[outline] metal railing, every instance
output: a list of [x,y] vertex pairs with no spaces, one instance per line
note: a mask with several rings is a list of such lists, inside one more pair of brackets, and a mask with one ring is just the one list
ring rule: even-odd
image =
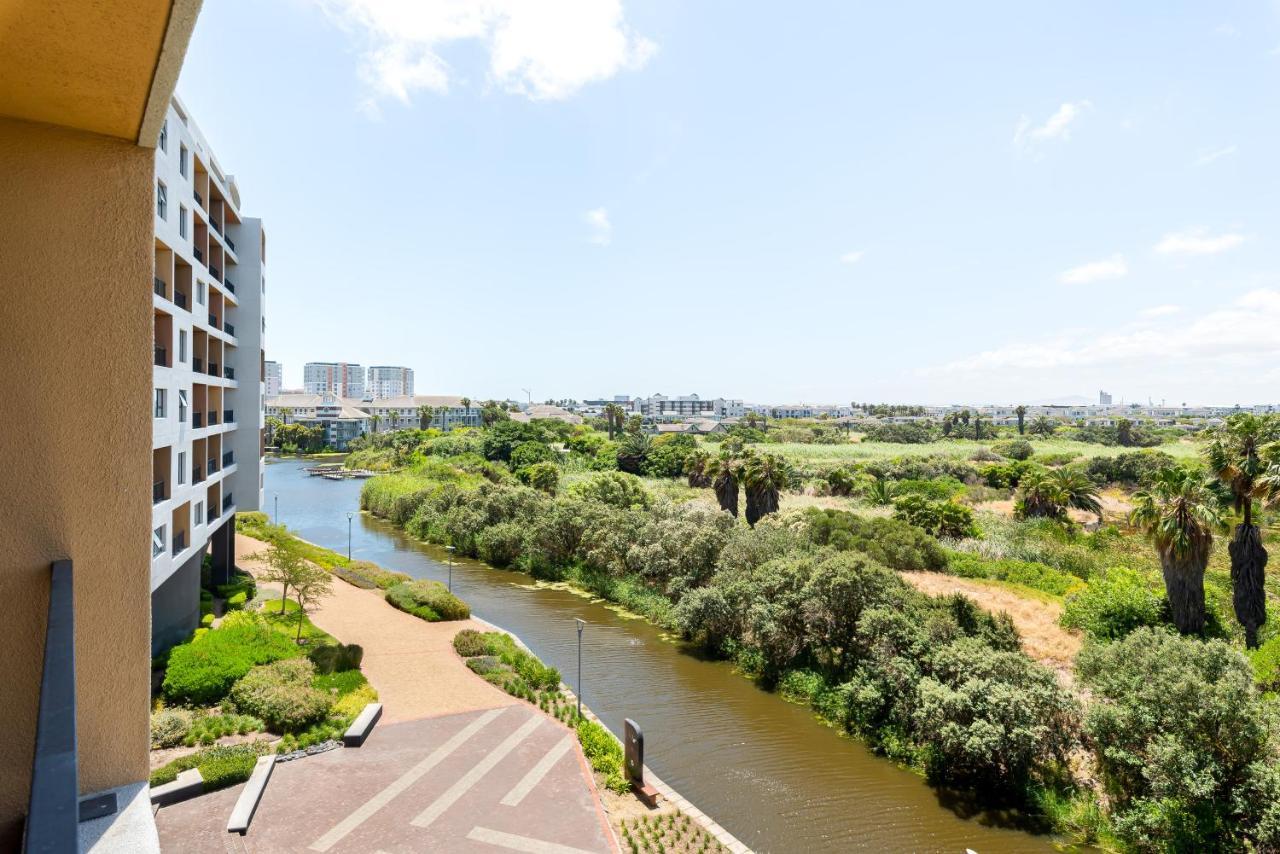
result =
[[165,481],[153,482],[153,504],[163,502],[166,498],[166,485]]
[[208,324],[215,328],[218,328],[218,319],[216,315],[212,313],[208,313]]
[[204,259],[202,250],[198,247],[193,247],[194,256],[196,260],[202,263]]
[[162,297],[166,297],[167,286],[165,281],[158,277],[154,277],[154,289],[156,294]]
[[196,202],[203,210],[204,207],[204,201],[201,195],[198,191],[193,191],[193,195]]
[[212,277],[217,281],[221,282],[221,273],[220,269],[214,266],[210,265],[209,270]]
[[193,413],[192,418],[192,423],[194,428],[203,428],[203,414],[198,411]]
[[175,534],[173,539],[172,552],[175,556],[185,549],[186,543],[185,531]]
[[196,372],[204,372],[204,366],[203,359],[199,357],[193,357],[193,367]]
[[227,451],[222,456],[222,465],[225,467],[234,464],[234,451]]
[[159,346],[154,346],[154,364],[158,366],[168,366],[167,357],[167,351],[165,347]]
[[211,215],[210,219],[210,223],[214,230],[220,235],[223,233],[222,228],[218,222]]
[[223,423],[233,423],[235,420],[234,413],[234,409],[225,409],[223,412]]
[[224,279],[224,283],[230,292],[234,294],[236,290],[234,282],[228,278]]
[[218,376],[219,371],[218,370],[219,367],[217,363],[210,362],[208,368],[208,374],[214,376]]
[[187,298],[185,294],[181,292],[175,292],[174,301],[180,308],[187,309]]
[[207,414],[207,423],[211,426],[218,424],[218,414],[216,410],[210,410]]
[[223,325],[223,329],[228,335],[235,336],[235,329],[233,325],[229,322],[225,322]]
[[24,852],[78,851],[79,792],[76,705],[75,630],[72,560],[59,560],[52,564],[35,746],[24,835]]
[[235,375],[234,368],[230,366],[224,366],[224,378],[231,380],[235,380]]
[[210,475],[219,472],[219,467],[217,457],[212,457],[207,460],[206,468]]
[[233,252],[236,251],[234,243],[230,237],[226,237],[226,242],[228,246]]
[[192,477],[193,484],[201,482],[204,480],[203,472],[199,465],[193,465]]
[[222,506],[222,512],[224,513],[228,511],[233,504],[233,496],[229,494],[223,499]]
[[214,506],[210,505],[207,511],[206,518],[206,523],[210,524],[214,523],[220,514]]

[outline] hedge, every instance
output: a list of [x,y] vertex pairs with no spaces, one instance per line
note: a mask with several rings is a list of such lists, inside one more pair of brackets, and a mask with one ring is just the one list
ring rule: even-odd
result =
[[470,617],[469,607],[463,601],[452,595],[442,583],[428,580],[419,580],[399,583],[386,591],[386,598],[393,606],[430,622],[464,620]]
[[170,652],[163,688],[165,699],[172,703],[206,705],[222,700],[235,682],[255,666],[282,659],[300,656],[302,652],[289,637],[273,628],[262,617],[244,611],[227,614],[219,628],[200,632],[191,642],[174,647]]

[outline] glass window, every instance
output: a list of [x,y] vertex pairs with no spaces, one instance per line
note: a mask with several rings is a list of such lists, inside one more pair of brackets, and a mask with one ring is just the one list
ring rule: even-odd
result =
[[180,205],[179,228],[180,236],[184,238],[188,237],[188,212],[185,206]]
[[162,125],[158,140],[158,147],[163,151],[167,152],[167,120],[165,120]]
[[166,526],[162,525],[153,530],[153,558],[163,554],[166,548]]
[[198,304],[203,305],[205,304],[205,283],[197,281],[197,300]]
[[178,457],[178,461],[177,484],[184,484],[187,482],[186,459],[186,452],[179,452]]
[[179,331],[179,362],[187,362],[187,331],[184,329]]
[[166,390],[158,388],[155,391],[155,406],[154,417],[159,418],[165,417],[166,413]]
[[204,524],[204,514],[203,510],[204,506],[203,501],[200,501],[195,504],[195,519],[197,525]]
[[167,188],[163,182],[157,182],[157,216],[162,219],[167,219]]
[[180,389],[178,392],[179,414],[178,419],[180,423],[186,423],[187,419],[188,399],[186,390]]
[[180,148],[180,157],[179,162],[180,174],[185,177],[188,175],[188,148],[183,144]]

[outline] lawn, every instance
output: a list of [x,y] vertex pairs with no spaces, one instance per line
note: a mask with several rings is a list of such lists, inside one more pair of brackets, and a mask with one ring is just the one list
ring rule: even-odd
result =
[[[990,448],[994,442],[988,441],[979,442],[969,439],[957,439],[918,444],[853,441],[847,444],[833,445],[789,443],[770,443],[754,446],[758,449],[782,455],[792,462],[848,462],[889,459],[894,457],[937,455],[967,459],[980,448]],[[1110,457],[1140,449],[1117,446],[1108,446],[1062,439],[1030,439],[1037,454],[1072,454],[1083,458]],[[1157,449],[1179,459],[1190,459],[1199,456],[1200,445],[1190,440],[1181,440],[1161,445]],[[708,450],[715,449],[715,443],[708,443]]]

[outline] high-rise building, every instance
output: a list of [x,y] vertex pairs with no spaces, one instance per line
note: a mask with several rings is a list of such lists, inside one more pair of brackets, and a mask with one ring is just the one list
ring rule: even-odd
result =
[[264,361],[264,393],[266,397],[271,397],[278,396],[281,392],[283,385],[282,379],[283,375],[281,363],[274,361]]
[[370,400],[377,400],[414,395],[414,372],[411,368],[395,366],[373,366],[368,369],[365,389],[366,395]]
[[310,394],[327,394],[339,397],[360,400],[365,398],[365,371],[359,364],[340,362],[309,362],[304,365],[304,392]]
[[1108,406],[1112,404],[1112,395],[1105,391],[1099,391],[1099,405]]
[[175,97],[168,107],[155,152],[155,269],[152,298],[154,315],[151,566],[153,653],[185,639],[199,623],[200,566],[207,551],[212,553],[215,577],[227,574],[234,561],[234,515],[237,509],[256,510],[261,506],[263,441],[263,323],[265,240],[261,220],[241,216],[239,188],[234,178],[223,171],[184,105]]

